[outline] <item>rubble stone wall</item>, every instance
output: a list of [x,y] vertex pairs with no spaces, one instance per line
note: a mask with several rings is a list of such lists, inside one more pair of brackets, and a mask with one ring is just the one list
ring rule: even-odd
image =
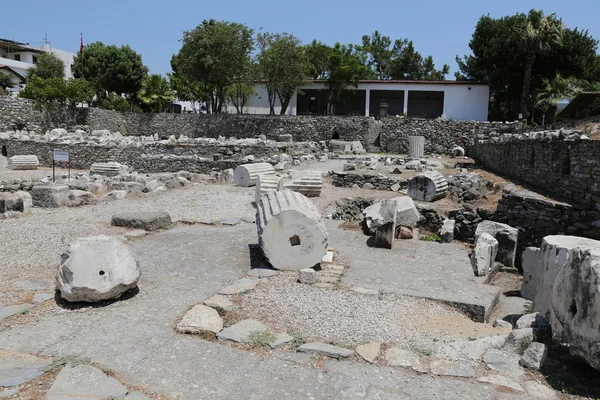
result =
[[600,207],[600,141],[582,140],[569,141],[565,140],[523,140],[500,141],[495,143],[490,141],[478,143],[470,149],[470,154],[487,169],[514,180],[536,187],[544,192],[557,195],[575,204],[579,204],[589,208],[595,208]]
[[367,173],[349,173],[347,172],[331,171],[332,181],[332,185],[340,187],[352,187],[367,188],[381,190],[391,190],[396,191],[408,189],[408,181],[403,178],[397,178],[385,176],[379,174]]

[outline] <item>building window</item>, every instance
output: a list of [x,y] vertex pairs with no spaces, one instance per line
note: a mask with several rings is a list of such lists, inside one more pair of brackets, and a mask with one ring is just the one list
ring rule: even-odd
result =
[[39,59],[35,56],[33,56],[33,63],[36,64],[37,64],[38,60]]
[[15,54],[14,56],[14,60],[17,61],[21,61],[21,59],[20,54]]

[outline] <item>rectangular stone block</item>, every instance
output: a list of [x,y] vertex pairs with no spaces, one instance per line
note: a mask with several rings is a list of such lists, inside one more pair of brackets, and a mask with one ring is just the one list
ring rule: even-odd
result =
[[47,208],[54,208],[68,205],[69,201],[69,195],[70,191],[67,185],[39,185],[33,187],[31,191],[33,206]]

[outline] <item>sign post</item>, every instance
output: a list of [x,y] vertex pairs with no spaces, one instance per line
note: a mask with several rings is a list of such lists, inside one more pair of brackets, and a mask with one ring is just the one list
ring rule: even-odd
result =
[[70,182],[70,155],[69,151],[61,150],[55,150],[57,149],[53,150],[53,182],[55,182],[55,161],[60,161],[69,163],[68,164],[68,179]]

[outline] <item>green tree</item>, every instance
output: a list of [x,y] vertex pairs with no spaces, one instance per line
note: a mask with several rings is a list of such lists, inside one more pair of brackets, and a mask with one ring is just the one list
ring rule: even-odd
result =
[[42,53],[37,56],[37,63],[34,68],[29,69],[27,77],[29,78],[38,77],[43,79],[56,78],[65,78],[64,63],[58,57],[51,53]]
[[326,85],[328,89],[328,115],[335,115],[335,106],[341,103],[344,92],[348,91],[349,86],[356,88],[359,80],[364,79],[370,75],[372,71],[368,66],[363,64],[360,57],[354,50],[353,46],[349,45],[348,46],[337,43],[331,48],[327,64]]
[[362,43],[361,50],[368,55],[368,65],[374,68],[380,80],[385,79],[389,79],[389,68],[394,52],[390,47],[392,42],[389,36],[383,36],[376,30],[371,36],[365,35],[362,38]]
[[392,52],[393,56],[388,67],[388,75],[391,79],[402,80],[445,80],[445,75],[450,72],[450,67],[445,63],[441,70],[437,70],[431,56],[424,58],[414,47],[413,42],[406,39],[397,39],[394,44]]
[[[522,27],[527,24],[527,15],[521,13],[496,19],[483,15],[478,22],[469,45],[472,54],[456,59],[460,70],[455,74],[457,80],[471,80],[488,82],[490,89],[490,103],[489,116],[491,120],[515,120],[520,112],[520,103],[523,86],[526,54],[522,41]],[[562,36],[562,46],[554,46],[548,51],[537,54],[534,61],[531,84],[529,92],[536,93],[542,89],[544,79],[552,80],[559,73],[563,76],[569,76],[581,80],[593,81],[597,55],[596,53],[598,42],[585,31],[566,28]],[[535,102],[534,96],[528,96],[529,105]]]
[[279,34],[263,33],[257,34],[257,41],[259,52],[257,56],[257,61],[259,78],[264,80],[267,90],[271,116],[275,114],[275,99],[279,98],[281,105],[280,115],[285,114],[290,101],[295,92],[301,92],[297,89],[306,81],[309,68],[309,62],[303,47],[300,44],[300,40],[294,36],[286,33]]
[[524,74],[520,102],[520,111],[525,119],[528,114],[528,107],[533,68],[535,60],[537,55],[548,51],[554,47],[560,47],[563,29],[562,21],[553,14],[546,16],[542,10],[530,10],[525,23],[518,27],[518,33],[520,42],[525,52]]
[[165,104],[172,101],[174,98],[174,94],[171,89],[168,80],[159,74],[152,74],[147,76],[142,84],[142,87],[137,96],[142,103],[148,105],[156,112],[161,112],[163,109]]
[[198,83],[204,92],[213,113],[220,113],[226,98],[226,89],[234,83],[240,71],[244,70],[250,62],[250,55],[254,48],[253,31],[244,24],[211,20],[205,20],[192,31],[185,31],[182,41],[183,45],[176,57],[178,66],[182,75],[191,82]]
[[542,124],[545,124],[545,116],[547,115],[551,118],[550,123],[554,122],[558,106],[559,101],[564,100],[569,100],[581,91],[577,81],[571,77],[565,78],[559,74],[552,80],[544,79],[544,85],[537,95],[536,98],[534,110],[539,109],[543,111],[543,117]]
[[252,83],[248,83],[243,81],[239,81],[229,86],[226,91],[227,98],[234,106],[238,114],[244,114],[244,108],[248,100],[251,96],[256,95],[255,87]]
[[8,94],[8,90],[14,86],[15,86],[14,82],[12,80],[11,76],[0,72],[0,94]]
[[315,79],[325,79],[326,77],[328,65],[328,58],[331,51],[331,48],[324,43],[313,40],[310,44],[303,46],[309,62],[309,69],[307,75]]
[[171,59],[171,65],[173,72],[171,73],[167,73],[170,85],[175,94],[175,95],[178,100],[191,102],[193,111],[196,112],[196,103],[209,102],[209,95],[207,91],[203,86],[201,82],[192,79],[183,73],[177,55],[173,55]]
[[33,100],[34,104],[37,108],[52,109],[67,102],[68,96],[68,91],[66,81],[62,78],[51,78],[45,79],[35,76],[27,80],[27,83],[24,89],[20,91],[19,96]]
[[80,78],[76,79],[70,78],[67,82],[67,99],[70,105],[74,107],[78,104],[86,104],[90,105],[94,99],[95,93],[92,87],[88,81],[84,79]]
[[127,46],[118,47],[113,45],[105,45],[100,41],[86,46],[82,53],[77,54],[74,61],[73,69],[75,78],[83,78],[90,82],[99,98],[104,98],[111,92],[121,95],[135,96],[140,89],[149,69],[143,64],[141,55],[137,54],[131,47]]

